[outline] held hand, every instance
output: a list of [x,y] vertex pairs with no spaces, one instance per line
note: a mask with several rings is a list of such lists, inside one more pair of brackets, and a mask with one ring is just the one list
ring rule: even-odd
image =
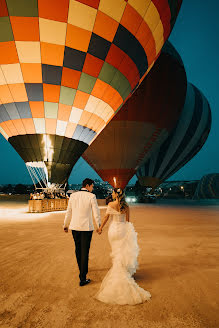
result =
[[96,230],[98,234],[101,234],[102,233],[102,229],[100,228],[99,228]]
[[68,227],[65,227],[64,230],[64,232],[68,233]]

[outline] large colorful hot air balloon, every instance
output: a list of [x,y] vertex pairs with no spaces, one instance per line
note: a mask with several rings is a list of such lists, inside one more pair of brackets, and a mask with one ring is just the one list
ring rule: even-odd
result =
[[170,43],[168,42],[164,47],[160,56],[149,74],[141,84],[137,90],[96,139],[83,155],[83,157],[95,170],[103,180],[108,181],[112,186],[124,188],[136,171],[139,166],[156,146],[157,148],[168,136],[174,127],[179,117],[185,101],[187,80],[183,64],[179,55]]
[[74,164],[92,141],[100,132],[145,76],[157,57],[174,24],[181,5],[181,0],[76,0],[0,0],[0,131],[26,162],[32,175],[36,176],[43,167],[46,173],[46,180],[60,184],[66,181]]
[[209,104],[204,95],[192,84],[188,83],[186,99],[184,107],[179,120],[173,132],[158,149],[151,155],[149,160],[137,171],[137,174],[140,184],[146,186],[151,186],[153,189],[167,179],[181,168],[197,154],[204,144],[209,134],[211,126],[211,112]]

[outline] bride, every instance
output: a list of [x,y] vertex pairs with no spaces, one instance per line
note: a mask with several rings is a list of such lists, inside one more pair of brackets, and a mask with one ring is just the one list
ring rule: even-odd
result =
[[150,299],[151,295],[149,292],[138,286],[133,277],[132,277],[138,266],[137,258],[139,251],[137,240],[137,234],[134,229],[133,224],[129,222],[129,207],[125,200],[125,195],[122,189],[116,187],[112,194],[114,201],[109,203],[107,209],[106,214],[100,227],[97,231],[100,235],[102,233],[102,229],[110,217],[111,223],[108,232],[108,236],[112,251],[111,253],[112,261],[112,266],[111,268],[103,280],[100,288],[95,298],[102,302],[114,304],[122,304],[120,305],[128,304],[133,305],[145,302]]

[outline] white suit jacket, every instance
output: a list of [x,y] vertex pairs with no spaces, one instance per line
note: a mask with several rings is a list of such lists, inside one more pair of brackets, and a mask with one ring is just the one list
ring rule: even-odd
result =
[[[100,219],[100,212],[98,207],[97,200],[95,194],[89,192],[85,189],[82,188],[82,190],[71,194],[68,205],[63,227],[67,227],[71,230],[86,231],[90,231],[94,230],[93,219],[94,218],[98,228],[101,222]],[[93,217],[91,216],[93,212]]]

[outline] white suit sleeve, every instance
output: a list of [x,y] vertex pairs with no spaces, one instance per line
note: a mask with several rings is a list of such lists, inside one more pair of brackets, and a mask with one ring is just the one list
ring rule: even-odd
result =
[[70,196],[67,209],[64,221],[63,228],[68,227],[70,223],[72,216],[72,201]]
[[94,196],[91,200],[92,209],[94,218],[97,226],[99,228],[101,223],[100,214],[100,213],[97,202],[96,196],[94,194]]

